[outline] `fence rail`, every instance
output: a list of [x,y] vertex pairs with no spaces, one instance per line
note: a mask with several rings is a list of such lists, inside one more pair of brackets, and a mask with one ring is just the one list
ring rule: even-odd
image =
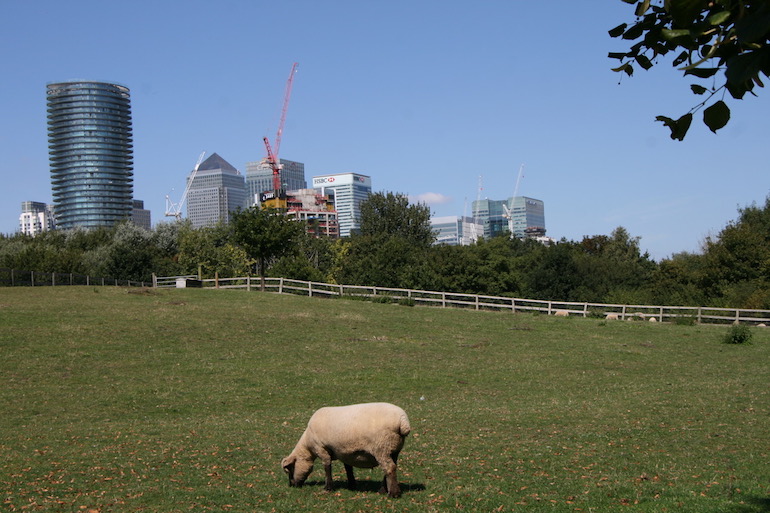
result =
[[[537,312],[550,315],[591,317],[624,320],[643,320],[663,322],[689,321],[700,324],[718,324],[741,323],[756,325],[770,325],[770,310],[763,310],[705,307],[634,305],[539,300],[420,290],[334,284],[268,277],[265,281],[265,291],[269,292],[327,298],[357,298],[388,302],[403,302],[411,305],[518,312]],[[196,276],[153,277],[153,286],[163,288],[190,286],[189,282],[206,289],[244,289],[248,291],[261,289],[260,278],[253,277],[200,279]]]
[[150,287],[152,283],[101,277],[95,277],[72,273],[57,273],[10,269],[6,268],[0,268],[0,286],[61,286],[80,285],[109,286]]

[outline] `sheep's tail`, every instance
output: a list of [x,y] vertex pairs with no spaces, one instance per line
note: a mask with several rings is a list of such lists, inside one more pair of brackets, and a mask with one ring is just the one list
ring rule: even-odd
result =
[[411,431],[410,423],[406,413],[402,413],[400,417],[399,432],[402,437],[406,437]]

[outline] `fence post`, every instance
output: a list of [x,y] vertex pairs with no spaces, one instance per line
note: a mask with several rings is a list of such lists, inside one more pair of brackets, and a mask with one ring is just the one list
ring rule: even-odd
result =
[[735,322],[737,325],[740,321],[740,310],[738,309],[736,309]]
[[278,293],[281,294],[283,293],[283,289],[284,279],[282,276],[280,279],[279,277],[279,282]]
[[588,303],[584,303],[584,307],[583,316],[585,318],[587,317],[588,307]]
[[152,273],[152,278],[153,288],[157,288],[157,275],[154,273]]
[[308,297],[313,297],[313,295],[312,282],[308,281]]
[[215,288],[219,289],[219,280],[218,271],[215,271]]
[[70,273],[70,285],[72,286],[74,283],[74,278],[73,273]]
[[251,290],[251,276],[247,276],[247,291],[250,292]]
[[511,298],[511,303],[512,313],[514,313],[516,312],[515,299],[513,298]]
[[702,323],[702,308],[700,307],[698,307],[697,318],[697,323],[700,324]]
[[477,294],[475,297],[475,309],[478,310],[480,309],[479,302],[479,297]]
[[34,287],[34,271],[31,271],[31,286]]
[[623,305],[621,313],[621,320],[626,320],[626,305]]
[[51,276],[52,282],[52,286],[55,286],[55,273],[50,273],[53,275]]
[[343,285],[341,283],[339,286],[339,297],[342,298],[344,293],[343,289]]

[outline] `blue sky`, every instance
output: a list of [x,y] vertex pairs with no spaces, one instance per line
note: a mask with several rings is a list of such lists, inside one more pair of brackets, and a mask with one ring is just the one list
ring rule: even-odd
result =
[[45,109],[45,83],[73,79],[116,81],[130,87],[134,125],[134,195],[152,210],[153,223],[164,221],[165,196],[180,197],[187,177],[201,152],[216,152],[244,173],[245,163],[264,157],[263,136],[275,137],[287,78],[293,62],[299,62],[281,148],[281,157],[305,163],[306,177],[339,172],[355,172],[371,176],[374,190],[399,192],[427,200],[434,215],[469,215],[482,176],[481,198],[502,199],[512,196],[521,163],[526,167],[518,193],[545,201],[547,231],[551,237],[579,240],[586,235],[606,234],[623,225],[656,260],[681,251],[697,251],[705,236],[717,233],[737,215],[737,208],[764,201],[769,192],[767,146],[769,94],[730,103],[734,119],[716,136],[697,120],[684,142],[672,141],[655,116],[679,117],[699,100],[689,92],[689,82],[667,62],[621,81],[606,53],[625,49],[622,41],[610,38],[606,31],[633,18],[633,7],[618,0],[537,2],[520,0],[463,2],[453,0],[319,1],[92,1],[4,0],[0,7],[5,22],[0,41],[4,80],[0,81],[0,153],[3,159],[0,195],[0,233],[16,232],[21,201],[51,201]]

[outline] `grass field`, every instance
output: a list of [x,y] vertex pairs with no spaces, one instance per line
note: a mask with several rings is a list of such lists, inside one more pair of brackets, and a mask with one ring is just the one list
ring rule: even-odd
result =
[[[157,512],[212,511],[546,511],[551,512],[654,511],[747,513],[770,511],[770,330],[754,327],[752,345],[722,344],[727,327],[675,325],[423,308],[345,300],[327,300],[239,291],[126,289],[101,287],[0,288],[0,511]],[[337,491],[323,492],[323,470],[318,463],[305,488],[289,489],[279,461],[291,451],[312,412],[320,406],[387,400],[405,408],[414,427],[399,461],[403,497],[394,501],[378,494],[381,471],[357,470],[361,491],[346,490],[342,464],[334,464]]]

